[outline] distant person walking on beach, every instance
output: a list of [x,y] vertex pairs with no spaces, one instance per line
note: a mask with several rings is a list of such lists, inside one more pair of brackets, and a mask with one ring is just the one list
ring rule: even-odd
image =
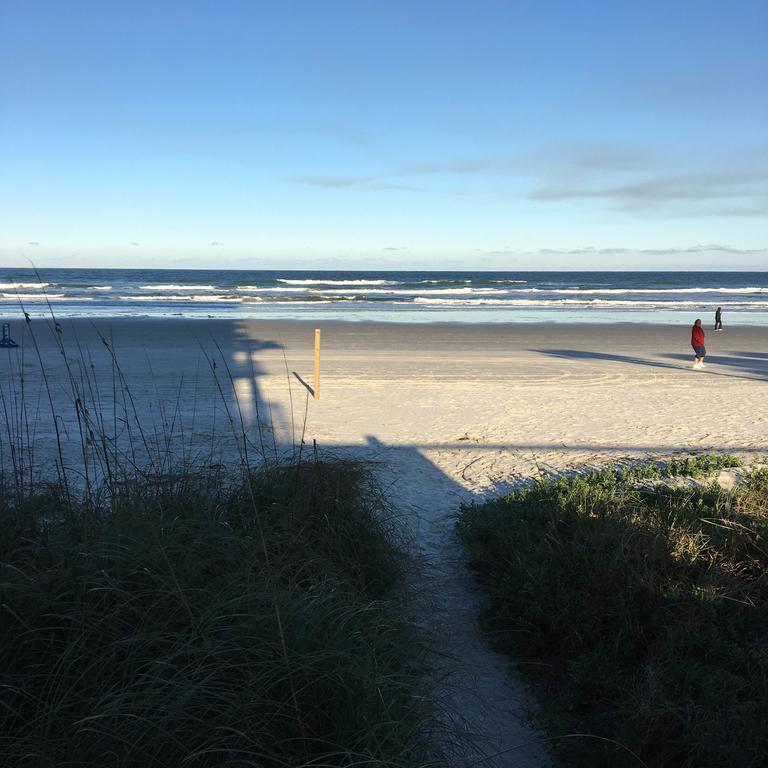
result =
[[722,322],[722,312],[721,307],[717,307],[715,314],[715,322],[714,331],[723,331]]
[[694,352],[694,360],[693,369],[695,370],[706,367],[704,363],[704,359],[706,354],[705,343],[705,333],[703,328],[701,319],[696,319],[692,329],[691,342]]

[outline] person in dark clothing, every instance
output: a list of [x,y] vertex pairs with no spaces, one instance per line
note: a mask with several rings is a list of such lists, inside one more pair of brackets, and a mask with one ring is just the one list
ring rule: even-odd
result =
[[721,317],[722,313],[721,307],[717,307],[715,315],[715,323],[714,330],[719,331],[723,330]]
[[706,354],[705,341],[705,333],[703,328],[701,319],[696,319],[692,329],[691,342],[694,352],[694,360],[693,369],[696,370],[706,367],[704,363],[704,358]]

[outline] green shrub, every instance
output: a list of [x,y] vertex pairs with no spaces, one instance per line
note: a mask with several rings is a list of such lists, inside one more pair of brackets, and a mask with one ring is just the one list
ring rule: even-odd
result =
[[768,623],[768,470],[755,470],[730,493],[716,485],[642,484],[644,479],[702,476],[737,462],[731,457],[698,457],[661,466],[653,463],[538,481],[534,486],[484,504],[464,506],[457,526],[490,597],[483,624],[501,648],[517,655],[543,688],[547,723],[553,736],[575,733],[585,736],[555,739],[567,761],[577,766],[724,766],[762,766],[768,764],[768,647],[765,640]]

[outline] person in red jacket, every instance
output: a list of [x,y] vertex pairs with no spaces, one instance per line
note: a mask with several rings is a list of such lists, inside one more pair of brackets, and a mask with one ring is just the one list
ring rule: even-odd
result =
[[705,333],[703,328],[701,319],[696,319],[692,329],[691,342],[694,352],[694,360],[693,369],[705,368],[704,359],[706,354],[705,341]]

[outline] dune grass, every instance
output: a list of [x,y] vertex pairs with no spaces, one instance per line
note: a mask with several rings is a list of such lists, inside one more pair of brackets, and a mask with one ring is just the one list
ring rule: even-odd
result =
[[[462,508],[458,528],[490,598],[482,623],[501,649],[514,653],[542,693],[543,720],[565,764],[577,766],[717,767],[727,765],[756,768],[768,764],[768,541],[768,468],[754,468],[734,490],[723,490],[706,475],[739,462],[730,457],[703,456],[661,465],[653,463],[539,480],[535,485],[490,502]],[[680,477],[705,478],[695,484]]]
[[[26,323],[25,343],[9,357],[0,382],[0,766],[18,768],[162,768],[388,766],[404,768],[440,764],[431,738],[438,730],[425,675],[429,642],[409,617],[407,577],[412,557],[399,525],[365,467],[350,461],[322,460],[317,450],[305,451],[303,434],[292,444],[278,446],[268,410],[251,426],[244,421],[226,357],[217,345],[201,351],[218,398],[204,404],[213,414],[203,429],[194,397],[199,383],[160,381],[172,400],[149,402],[134,393],[110,338],[98,335],[107,366],[52,316],[49,324]],[[53,382],[37,335],[51,333],[54,353],[64,360],[64,381]]]
[[21,767],[63,766],[270,766],[423,765],[427,760],[423,736],[430,716],[418,669],[425,650],[399,606],[404,557],[360,466],[314,462],[254,474],[232,486],[216,475],[185,475],[126,485],[121,494],[87,508],[69,509],[58,490],[42,491],[18,508],[6,494],[0,507],[0,763]]

